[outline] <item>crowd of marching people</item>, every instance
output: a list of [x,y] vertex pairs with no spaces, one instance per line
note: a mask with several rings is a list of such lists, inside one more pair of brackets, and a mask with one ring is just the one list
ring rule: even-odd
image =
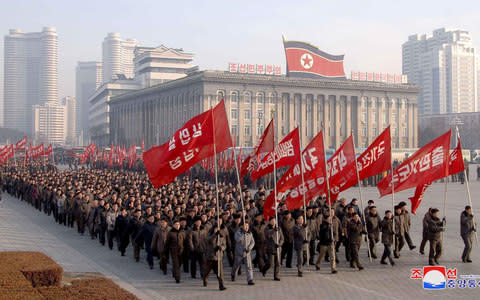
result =
[[[25,167],[7,168],[1,171],[1,189],[53,217],[58,224],[74,228],[82,235],[87,235],[112,249],[116,248],[123,257],[129,247],[133,247],[133,259],[138,262],[145,255],[149,267],[153,270],[156,260],[161,271],[166,274],[169,263],[175,282],[180,283],[182,273],[190,273],[191,278],[202,278],[204,287],[208,285],[209,274],[213,271],[217,277],[220,291],[225,289],[224,262],[231,267],[230,280],[235,281],[242,268],[246,272],[248,285],[254,285],[254,269],[258,269],[263,276],[273,272],[273,280],[280,281],[280,267],[292,268],[295,260],[298,276],[302,278],[305,265],[312,265],[319,271],[328,262],[331,273],[337,273],[337,264],[344,258],[351,267],[360,270],[364,269],[359,253],[362,241],[366,239],[369,258],[378,259],[380,263],[394,265],[405,245],[411,250],[416,248],[410,236],[410,215],[405,202],[398,203],[393,211],[387,210],[382,217],[371,199],[363,211],[357,200],[341,198],[332,205],[328,205],[326,196],[322,195],[310,200],[306,208],[289,211],[286,204],[280,203],[277,216],[264,220],[263,209],[267,192],[261,185],[253,195],[247,187],[227,182],[220,183],[217,187],[197,178],[184,177],[157,189],[153,187],[144,171],[132,171],[120,169],[100,168],[61,171],[52,165],[47,168],[40,165],[30,164]],[[438,264],[442,253],[442,243],[441,234],[445,227],[445,219],[441,219],[438,208],[430,208],[423,218],[423,238],[419,250],[423,255],[428,240],[430,246],[429,255],[429,265]],[[469,264],[473,235],[476,230],[471,209],[468,205],[461,214],[461,235],[465,245],[462,261]],[[377,248],[379,243],[383,244],[383,254]]]

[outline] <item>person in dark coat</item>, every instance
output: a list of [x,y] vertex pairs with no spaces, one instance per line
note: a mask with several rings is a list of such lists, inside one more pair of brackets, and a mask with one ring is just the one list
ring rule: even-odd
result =
[[168,252],[169,251],[165,251],[165,246],[168,233],[171,229],[168,225],[168,222],[166,218],[162,218],[160,221],[160,225],[156,227],[153,237],[151,246],[153,254],[158,256],[159,260],[159,266],[165,275],[167,274]]
[[403,247],[405,243],[404,232],[405,232],[404,219],[402,216],[402,209],[397,205],[394,207],[395,211],[394,219],[395,225],[395,244],[394,257],[399,259],[400,255],[400,251]]
[[176,283],[180,283],[180,279],[181,273],[180,269],[182,260],[182,255],[184,250],[185,232],[181,228],[180,221],[175,219],[172,225],[172,229],[168,232],[165,244],[164,252],[168,252],[172,260],[172,274],[175,279]]
[[254,260],[254,264],[257,264],[260,271],[264,269],[265,265],[265,229],[266,225],[263,219],[263,214],[258,213],[255,217],[251,231],[253,235],[255,242],[255,249],[256,255]]
[[143,225],[143,222],[141,218],[142,211],[140,210],[136,210],[133,215],[131,219],[130,217],[128,228],[128,231],[130,235],[131,240],[134,251],[134,258],[136,262],[139,262],[140,254],[140,246],[143,242],[143,240],[137,243],[136,238],[141,229]]
[[286,268],[292,268],[293,248],[293,229],[295,225],[295,221],[294,221],[290,212],[286,211],[282,220],[279,225],[282,230],[284,238],[284,242],[282,247],[281,256],[281,261],[286,258]]
[[422,239],[419,250],[420,254],[424,255],[424,251],[426,244],[428,240],[427,235],[428,229],[427,231],[428,225],[428,223],[431,218],[431,209],[433,208],[429,208],[427,212],[426,212],[422,221]]
[[200,274],[202,278],[205,264],[205,256],[207,240],[207,230],[202,223],[201,217],[193,217],[193,223],[187,235],[187,245],[190,251],[190,272],[192,278],[196,278],[197,263],[199,266]]
[[472,249],[473,235],[476,230],[476,225],[474,222],[474,218],[472,212],[471,206],[466,206],[464,211],[460,214],[460,228],[461,226],[460,233],[465,245],[462,255],[462,262],[467,263],[471,263],[470,254]]
[[149,215],[148,217],[147,215],[147,220],[142,226],[135,239],[135,243],[140,244],[142,240],[143,241],[145,246],[145,249],[147,253],[147,261],[149,265],[150,269],[153,269],[153,255],[151,247],[151,245],[156,226],[154,222],[154,215]]
[[377,259],[376,249],[376,245],[380,240],[380,226],[381,220],[379,215],[378,217],[376,206],[372,205],[369,208],[368,212],[366,215],[366,222],[369,241],[369,249],[373,259]]
[[351,259],[350,261],[350,265],[353,269],[358,267],[359,271],[364,269],[360,261],[359,256],[359,251],[361,244],[362,234],[366,234],[362,223],[358,214],[359,213],[354,213],[352,218],[348,224],[347,227]]
[[381,264],[387,264],[386,259],[388,258],[391,265],[394,266],[394,260],[393,260],[391,247],[392,247],[394,235],[393,224],[393,213],[388,209],[385,213],[384,219],[381,221],[380,226],[382,234],[382,242],[384,246],[384,251],[381,260]]
[[281,229],[276,225],[276,219],[274,216],[270,216],[269,224],[265,228],[265,245],[266,259],[266,263],[264,267],[261,271],[263,276],[264,276],[272,265],[274,266],[274,281],[281,281],[279,276],[280,272],[280,250],[284,241],[283,233]]
[[[318,247],[319,255],[315,265],[316,270],[320,270],[321,262],[328,252],[330,259],[331,267],[331,271],[333,274],[337,273],[336,267],[335,252],[335,241],[339,234],[339,226],[332,225],[332,216],[328,216],[327,218],[324,218],[322,224],[320,225],[319,238],[319,243]],[[331,212],[333,213],[336,211],[332,208]]]
[[434,265],[438,264],[438,260],[442,253],[442,245],[441,234],[444,230],[445,217],[442,221],[439,217],[439,209],[433,208],[431,212],[432,216],[428,223],[427,230],[427,237],[430,243],[429,260],[429,265]]
[[296,221],[296,223],[293,229],[293,237],[294,243],[293,247],[296,252],[297,260],[297,265],[298,277],[303,277],[303,266],[307,261],[309,246],[309,242],[307,234],[307,228],[305,223],[304,225],[304,219],[303,215],[298,215]]
[[226,249],[226,241],[228,232],[226,231],[226,227],[222,226],[222,221],[221,217],[218,221],[219,223],[214,225],[209,231],[207,236],[206,259],[206,264],[204,269],[203,280],[203,284],[205,287],[207,286],[209,274],[212,269],[216,275],[219,282],[219,290],[226,290],[226,287],[224,286],[223,265],[223,253]]
[[98,200],[94,200],[91,205],[87,215],[87,226],[92,240],[96,238],[95,225],[95,220],[98,204]]
[[124,206],[124,208],[122,208],[115,222],[115,235],[117,239],[117,245],[119,250],[121,254],[121,256],[125,256],[125,252],[127,247],[129,243],[129,235],[128,228],[129,220],[127,214],[127,210]]

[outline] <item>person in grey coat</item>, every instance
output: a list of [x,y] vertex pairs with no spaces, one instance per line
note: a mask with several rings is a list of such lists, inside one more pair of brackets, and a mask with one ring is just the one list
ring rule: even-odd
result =
[[473,233],[476,232],[476,225],[473,218],[472,210],[470,206],[466,206],[464,211],[460,214],[460,224],[461,228],[460,233],[465,245],[462,255],[462,262],[467,263],[471,263],[470,254],[472,249]]
[[232,269],[231,280],[235,281],[236,276],[240,267],[243,262],[245,262],[247,271],[247,279],[248,285],[254,285],[253,276],[253,269],[251,257],[251,251],[254,249],[255,243],[253,235],[249,230],[249,223],[242,223],[240,228],[236,232],[234,236],[235,242],[235,253],[234,264]]
[[293,247],[296,252],[297,256],[297,264],[298,276],[301,277],[303,276],[303,266],[307,261],[309,246],[309,242],[307,234],[307,229],[304,223],[304,219],[303,215],[299,215],[296,220],[296,224],[293,229]]

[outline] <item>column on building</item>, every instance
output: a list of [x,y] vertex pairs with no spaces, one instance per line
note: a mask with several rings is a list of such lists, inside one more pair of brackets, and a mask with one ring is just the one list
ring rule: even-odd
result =
[[346,129],[346,135],[349,136],[352,132],[352,103],[351,96],[347,96],[349,95],[345,96],[345,107],[346,111],[345,115],[346,123],[345,121],[346,126],[345,131]]
[[341,133],[341,105],[340,98],[342,98],[338,95],[331,95],[330,97],[332,98],[334,111],[334,116],[333,114],[334,119],[333,123],[334,125],[334,129],[333,133],[334,133],[332,144],[334,145],[335,149],[338,149],[343,141],[342,142]]

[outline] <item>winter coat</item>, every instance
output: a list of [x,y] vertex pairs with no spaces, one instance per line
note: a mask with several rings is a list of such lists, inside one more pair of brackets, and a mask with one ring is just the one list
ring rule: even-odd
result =
[[347,232],[350,244],[361,244],[362,237],[362,233],[364,233],[364,230],[363,225],[361,221],[356,222],[353,219],[348,223],[347,228]]
[[239,228],[235,234],[235,239],[236,243],[235,250],[235,256],[240,257],[244,257],[254,249],[255,243],[252,232],[246,232],[241,228]]
[[153,236],[157,226],[153,223],[151,223],[147,221],[142,226],[140,230],[135,238],[135,243],[137,244],[141,244],[142,239],[144,241],[146,250],[147,249],[151,249],[151,247]]
[[221,230],[216,233],[214,233],[214,228],[217,226],[213,226],[209,231],[207,236],[206,259],[212,261],[217,261],[219,257],[217,256],[220,255],[220,259],[222,259],[223,255],[223,251],[225,251],[226,247],[226,240],[227,238],[225,230]]
[[443,226],[443,222],[442,220],[438,218],[433,217],[428,221],[427,232],[427,239],[430,240],[440,241],[441,237],[441,232],[445,231],[444,230]]
[[468,236],[472,233],[475,228],[474,220],[473,219],[473,215],[467,216],[466,212],[464,210],[461,214],[460,219],[461,230],[460,231],[462,237],[464,237]]
[[369,212],[366,216],[366,222],[368,235],[369,239],[373,240],[378,241],[380,237],[380,228],[381,218],[377,215],[379,214],[373,215]]
[[292,243],[293,243],[294,238],[293,229],[295,225],[295,221],[291,218],[288,220],[284,218],[280,226],[282,230],[284,236],[285,242]]
[[206,229],[202,224],[198,229],[194,224],[191,229],[188,232],[187,238],[187,242],[188,250],[192,252],[203,253],[205,253],[207,244],[207,231]]
[[381,243],[391,245],[393,244],[393,237],[394,233],[393,228],[393,219],[389,219],[385,217],[384,218],[380,224],[382,235]]
[[300,226],[296,223],[293,229],[293,231],[294,241],[293,242],[294,250],[298,251],[303,250],[307,250],[309,241],[307,238],[307,229],[305,225]]
[[[277,227],[273,228],[270,224],[265,227],[264,233],[265,231],[265,245],[266,253],[271,254],[273,254],[277,253],[277,248],[279,248],[283,245],[284,241],[282,230]],[[277,240],[277,231],[278,233],[278,243]]]
[[168,233],[171,229],[167,226],[164,228],[160,227],[162,226],[157,226],[154,233],[151,244],[152,251],[159,256],[164,253],[165,249],[165,245]]
[[174,228],[173,228],[168,232],[166,240],[164,252],[168,252],[172,257],[176,255],[180,256],[183,254],[184,248],[185,235],[185,231],[181,229],[178,230]]

